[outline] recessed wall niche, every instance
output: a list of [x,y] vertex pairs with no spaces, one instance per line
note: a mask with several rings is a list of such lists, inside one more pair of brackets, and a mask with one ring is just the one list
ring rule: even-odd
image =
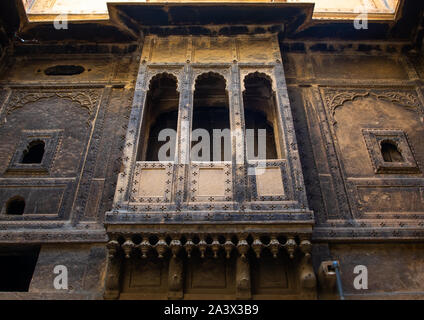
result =
[[57,147],[62,135],[63,130],[22,130],[22,135],[14,154],[6,171],[6,174],[22,174],[26,175],[39,174],[48,174],[50,168],[53,162]]
[[5,214],[8,215],[20,215],[24,214],[25,207],[26,203],[24,198],[20,196],[15,196],[11,198],[6,202]]
[[404,131],[400,130],[368,129],[364,129],[363,132],[364,138],[375,173],[419,173],[420,170],[414,156],[406,135]]
[[85,70],[85,68],[81,66],[75,65],[57,65],[48,68],[44,70],[45,75],[50,76],[68,76],[77,75],[83,73]]

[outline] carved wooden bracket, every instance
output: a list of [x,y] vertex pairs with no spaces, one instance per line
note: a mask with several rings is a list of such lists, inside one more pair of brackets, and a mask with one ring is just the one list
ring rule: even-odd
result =
[[[166,234],[141,234],[143,235],[120,236],[114,235],[114,240],[109,241],[107,247],[109,251],[109,257],[115,257],[121,251],[127,259],[137,255],[146,258],[153,253],[159,258],[164,258],[169,253],[173,259],[177,259],[183,251],[189,259],[191,258],[193,251],[197,250],[202,258],[205,258],[209,252],[213,258],[217,258],[222,251],[228,260],[235,249],[241,258],[245,258],[251,249],[259,260],[263,250],[269,250],[275,259],[280,253],[284,249],[292,260],[297,254],[310,258],[312,244],[309,239],[303,238],[299,240],[294,235],[274,234],[270,235],[266,234],[228,234],[224,235],[216,234],[183,234],[170,237]],[[141,240],[137,241],[136,238]]]

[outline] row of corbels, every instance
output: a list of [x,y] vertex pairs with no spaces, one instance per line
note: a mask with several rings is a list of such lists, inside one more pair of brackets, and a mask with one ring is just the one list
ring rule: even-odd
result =
[[226,239],[225,243],[220,242],[217,237],[213,238],[212,243],[207,243],[203,237],[196,243],[189,238],[183,244],[181,240],[177,238],[172,239],[169,244],[165,241],[165,236],[160,238],[155,244],[151,243],[148,237],[144,237],[140,243],[136,244],[130,239],[126,239],[122,244],[116,240],[112,240],[107,243],[108,252],[110,257],[114,257],[117,252],[122,249],[126,258],[130,258],[133,253],[137,252],[141,252],[141,257],[146,258],[149,251],[153,249],[156,251],[159,258],[163,258],[168,249],[174,258],[178,255],[180,251],[185,251],[189,259],[195,249],[199,250],[201,258],[204,258],[208,247],[212,251],[214,258],[218,258],[219,251],[223,249],[226,254],[226,258],[229,259],[233,250],[236,249],[244,259],[251,248],[259,259],[260,258],[262,250],[267,249],[271,252],[274,258],[277,258],[280,249],[284,248],[287,252],[290,258],[294,258],[295,251],[299,248],[306,256],[310,256],[312,245],[310,241],[306,239],[302,239],[298,245],[294,237],[288,237],[285,243],[281,243],[276,236],[271,238],[268,244],[264,244],[259,237],[255,237],[250,245],[246,238],[240,238],[236,244],[230,239]]

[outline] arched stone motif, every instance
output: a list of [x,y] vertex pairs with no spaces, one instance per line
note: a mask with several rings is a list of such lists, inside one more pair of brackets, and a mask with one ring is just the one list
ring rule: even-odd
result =
[[276,92],[276,82],[274,79],[272,71],[272,67],[270,68],[253,68],[255,69],[249,68],[241,68],[240,71],[240,78],[241,92],[245,92],[245,81],[247,77],[252,77],[254,76],[267,79],[270,83],[271,87],[274,92]]
[[[266,129],[266,148],[262,150],[266,153],[262,159],[267,160],[283,158],[282,152],[283,148],[280,137],[282,133],[279,125],[277,105],[276,104],[276,93],[272,88],[272,78],[267,74],[256,71],[248,74],[243,78],[244,90],[242,94],[243,104],[244,125],[246,129],[255,129],[254,137],[258,135],[258,130]],[[248,160],[254,159],[254,148],[250,143],[246,143],[246,149]],[[254,99],[261,99],[261,102]]]
[[25,106],[26,104],[44,99],[55,97],[66,99],[79,103],[81,107],[86,108],[90,117],[93,115],[93,111],[99,100],[100,96],[98,90],[93,90],[93,89],[77,91],[66,89],[58,88],[54,90],[38,91],[17,90],[13,93],[7,105],[5,112],[5,116],[10,115],[12,112]]
[[245,92],[246,88],[246,81],[249,79],[257,78],[260,79],[264,79],[268,81],[272,90],[275,92],[274,82],[271,77],[271,76],[265,73],[256,71],[257,72],[251,72],[244,76],[242,84],[242,92]]
[[391,102],[404,107],[412,109],[420,113],[420,104],[418,96],[412,91],[401,90],[397,91],[387,90],[374,90],[352,89],[322,89],[324,100],[330,112],[330,116],[332,117],[333,125],[337,124],[334,118],[336,110],[341,107],[347,102],[360,98],[373,97],[380,100]]
[[197,80],[211,75],[216,75],[220,76],[224,79],[225,83],[225,90],[228,92],[230,89],[231,80],[230,77],[230,70],[228,69],[199,69],[193,68],[192,77],[192,93],[193,91],[194,93]]
[[179,68],[166,67],[160,68],[148,68],[146,74],[143,85],[143,89],[147,91],[148,90],[149,90],[153,81],[158,78],[165,77],[173,78],[176,82],[177,86],[176,90],[180,93],[183,71],[185,69],[178,67]]
[[162,72],[164,73],[159,73],[154,76],[150,78],[149,85],[148,89],[150,90],[152,89],[152,85],[154,81],[157,81],[162,78],[168,78],[174,80],[177,85],[177,90],[178,88],[178,80],[176,76],[174,74],[166,72]]

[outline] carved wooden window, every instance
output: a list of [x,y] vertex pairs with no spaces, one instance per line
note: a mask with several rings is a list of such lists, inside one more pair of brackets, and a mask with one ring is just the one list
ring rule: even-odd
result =
[[61,139],[63,130],[24,130],[20,141],[17,147],[9,165],[5,174],[47,174],[54,160],[55,155]]
[[420,170],[415,159],[414,155],[406,134],[401,130],[368,129],[364,129],[363,133],[365,141],[375,173],[418,173]]
[[230,122],[228,97],[225,80],[221,75],[214,73],[209,73],[199,76],[196,80],[194,98],[193,115],[191,161],[231,161],[231,145]]
[[[179,94],[177,90],[177,79],[172,75],[164,73],[152,78],[149,89],[147,93],[145,109],[141,132],[138,156],[137,161],[173,161],[175,156],[176,136],[178,117]],[[163,152],[165,159],[158,153]]]
[[244,80],[245,86],[245,90],[243,96],[245,123],[246,135],[246,144],[247,158],[261,160],[282,158],[281,152],[276,139],[279,135],[278,131],[278,127],[275,96],[271,84],[271,80],[265,75],[257,72],[248,75]]

